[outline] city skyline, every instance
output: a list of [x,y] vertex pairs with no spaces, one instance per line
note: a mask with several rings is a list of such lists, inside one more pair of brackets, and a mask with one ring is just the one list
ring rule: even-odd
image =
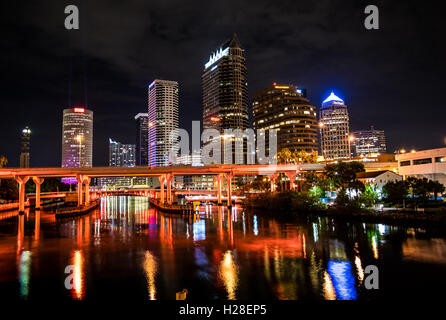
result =
[[[91,106],[95,114],[94,165],[107,165],[107,137],[113,135],[123,141],[134,141],[134,123],[131,115],[145,111],[145,91],[151,78],[174,79],[180,83],[180,127],[189,130],[191,121],[201,119],[200,73],[209,56],[222,40],[236,32],[247,53],[249,92],[249,106],[252,102],[252,93],[274,82],[295,84],[309,89],[309,100],[317,106],[333,89],[340,98],[348,101],[352,130],[362,130],[372,125],[386,131],[389,154],[400,147],[420,149],[440,147],[444,146],[444,133],[441,120],[445,111],[437,107],[441,101],[441,86],[435,79],[439,71],[436,60],[438,41],[430,36],[437,27],[433,22],[419,20],[414,12],[414,1],[403,5],[386,4],[387,19],[382,29],[373,34],[362,29],[363,8],[359,5],[340,4],[342,15],[331,5],[324,2],[319,6],[309,3],[307,8],[311,13],[291,13],[282,17],[292,5],[287,3],[274,7],[259,1],[258,6],[263,13],[269,7],[274,28],[267,31],[255,17],[256,10],[241,10],[241,19],[236,19],[230,11],[214,6],[205,22],[195,21],[191,12],[164,31],[156,27],[158,19],[152,15],[147,25],[124,24],[122,34],[106,33],[91,19],[99,9],[92,4],[81,15],[81,29],[76,33],[69,33],[65,30],[54,29],[59,17],[45,6],[20,8],[21,4],[12,5],[11,10],[19,15],[5,29],[11,48],[3,53],[10,62],[5,68],[9,80],[4,92],[3,103],[8,106],[2,119],[3,133],[0,138],[1,152],[9,159],[9,166],[19,166],[19,132],[25,125],[33,129],[33,149],[43,151],[32,155],[32,166],[57,166],[60,162],[61,147],[59,137],[62,110],[67,107],[70,52],[72,63],[72,105]],[[143,36],[148,44],[140,48],[146,57],[142,60],[133,48],[135,44],[131,41],[122,54],[117,51],[133,26],[138,35]],[[140,22],[145,13],[164,9],[155,6],[149,8],[142,4],[131,9],[122,4],[122,9],[131,11]],[[331,24],[322,18],[328,14],[331,22],[337,22],[347,14],[354,18],[338,24],[334,33],[329,30]],[[15,27],[19,23],[33,28],[35,40]],[[401,30],[409,28],[412,38],[425,37],[423,42],[410,41],[406,35],[400,36]],[[226,19],[219,28],[211,22],[219,8],[219,14]],[[96,42],[100,37],[102,44],[112,49],[107,56],[98,49]],[[48,23],[29,18],[33,12],[46,16]],[[37,51],[46,58],[36,64],[32,58]],[[283,34],[291,26],[297,30],[305,27],[301,33]],[[120,12],[115,8],[104,14],[110,18]],[[186,31],[176,32],[186,21],[191,22]],[[420,104],[430,111],[420,115],[417,108]],[[29,47],[24,49],[18,39],[28,39]],[[410,81],[415,77],[424,78],[421,83]],[[406,46],[411,46],[410,52],[400,50]],[[279,22],[272,13],[284,18]],[[356,40],[346,40],[343,33]],[[429,45],[432,50],[425,50],[423,44]],[[28,77],[18,77],[13,74],[26,74]],[[61,47],[52,45],[63,40]],[[386,54],[379,47],[388,47]],[[304,22],[299,22],[302,16],[308,19]],[[21,95],[26,90],[30,97]],[[245,4],[237,4],[240,10]],[[405,58],[399,59],[403,51]],[[166,9],[173,7],[167,3]]]

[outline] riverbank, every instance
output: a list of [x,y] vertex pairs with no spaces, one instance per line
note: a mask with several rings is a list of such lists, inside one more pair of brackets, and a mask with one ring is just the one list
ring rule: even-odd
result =
[[283,193],[281,194],[274,194],[264,195],[254,199],[245,202],[243,207],[253,210],[277,216],[278,212],[280,217],[287,218],[292,218],[298,216],[324,216],[359,220],[363,222],[378,223],[395,223],[400,222],[404,223],[431,224],[440,225],[446,228],[446,207],[442,207],[435,209],[431,209],[424,211],[412,209],[379,210],[368,208],[329,206],[321,204],[317,198],[296,193]]

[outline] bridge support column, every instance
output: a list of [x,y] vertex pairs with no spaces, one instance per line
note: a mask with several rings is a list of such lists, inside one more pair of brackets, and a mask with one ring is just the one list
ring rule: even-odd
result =
[[77,182],[77,186],[78,200],[78,206],[82,206],[83,202],[83,191],[82,193],[83,185],[83,181],[82,176],[77,176],[76,178]]
[[223,176],[222,174],[218,174],[215,178],[217,182],[217,201],[218,205],[221,205],[222,203],[222,198],[221,200],[222,194],[222,182]]
[[286,176],[290,179],[290,188],[291,190],[295,189],[295,185],[294,180],[297,174],[297,171],[287,171],[285,172]]
[[225,176],[227,184],[227,205],[228,207],[232,207],[232,182],[233,174],[232,172],[230,173],[225,173]]
[[41,185],[44,181],[44,179],[42,178],[37,177],[33,177],[33,180],[35,184],[36,188],[35,208],[36,210],[40,210],[41,206]]
[[277,172],[276,174],[274,174],[268,175],[268,177],[270,181],[270,191],[273,192],[276,190],[276,185],[275,183],[278,176]]
[[23,214],[25,210],[25,186],[30,177],[26,176],[16,176],[15,179],[17,182],[19,186],[19,214]]
[[90,187],[91,178],[87,176],[83,176],[83,181],[85,184],[85,204],[88,204],[90,201],[90,191],[89,187]]
[[161,175],[159,178],[160,186],[160,197],[161,203],[164,203],[165,202],[164,191],[164,183],[166,179],[166,176],[165,175]]
[[170,173],[166,175],[167,189],[167,200],[168,204],[172,204],[172,202],[173,202],[171,189],[173,177],[174,177],[172,173],[171,175]]

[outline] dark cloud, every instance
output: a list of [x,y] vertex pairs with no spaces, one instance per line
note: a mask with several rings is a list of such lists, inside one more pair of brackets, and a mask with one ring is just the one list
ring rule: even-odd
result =
[[[33,166],[60,166],[60,150],[62,110],[68,103],[70,60],[72,67],[72,104],[85,104],[85,86],[88,93],[88,106],[95,111],[94,160],[95,165],[106,164],[108,136],[127,143],[134,142],[135,129],[133,115],[147,109],[147,84],[156,78],[180,81],[180,125],[189,130],[191,120],[201,120],[201,72],[210,52],[236,32],[246,51],[250,94],[273,82],[293,83],[306,87],[313,104],[317,105],[332,88],[344,98],[350,109],[352,129],[366,128],[370,125],[387,130],[390,151],[401,146],[423,148],[443,146],[446,134],[444,123],[446,112],[442,105],[442,94],[445,88],[443,77],[445,66],[441,34],[443,29],[439,10],[432,4],[415,1],[374,1],[380,10],[381,30],[367,32],[363,26],[365,1],[231,1],[21,1],[3,3],[1,55],[4,82],[0,95],[1,111],[0,152],[7,155],[12,165],[18,165],[20,129],[28,124],[33,130],[31,162]],[[64,27],[64,7],[69,4],[79,4],[81,18],[80,31],[67,31]]]

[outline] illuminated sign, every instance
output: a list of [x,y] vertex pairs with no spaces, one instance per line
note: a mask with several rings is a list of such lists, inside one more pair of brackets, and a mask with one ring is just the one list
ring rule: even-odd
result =
[[149,86],[149,88],[152,88],[155,83],[155,81],[153,81]]
[[210,121],[215,122],[219,122],[220,120],[220,118],[215,116],[211,116],[213,117],[210,117]]
[[83,113],[85,112],[85,108],[81,107],[75,107],[74,110],[75,113]]
[[220,59],[224,56],[227,56],[229,53],[229,47],[223,50],[222,48],[221,48],[212,54],[210,56],[209,60],[205,65],[205,69],[206,69],[214,63]]
[[277,86],[276,84],[275,88],[278,89],[289,89],[289,86]]

